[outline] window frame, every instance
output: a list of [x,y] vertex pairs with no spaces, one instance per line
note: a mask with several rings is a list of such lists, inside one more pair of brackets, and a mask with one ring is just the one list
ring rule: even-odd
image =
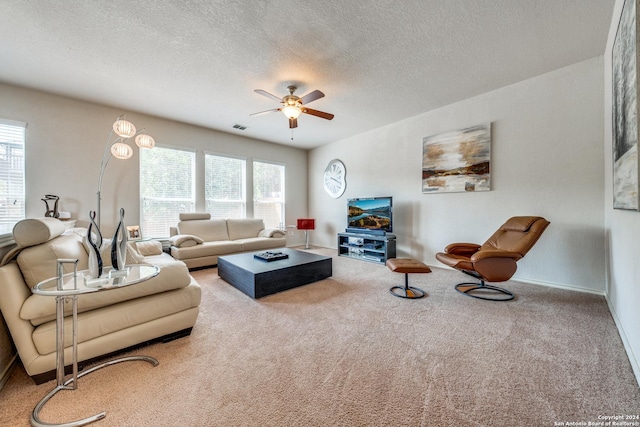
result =
[[[198,195],[197,191],[198,183],[198,171],[197,173],[198,154],[196,149],[188,147],[165,144],[157,144],[152,150],[158,149],[179,151],[189,153],[192,155],[192,160],[191,171],[192,175],[191,190],[192,200],[184,199],[190,206],[190,210],[187,212],[197,212]],[[139,213],[140,217],[139,219],[142,230],[142,234],[144,238],[153,238],[160,239],[169,237],[170,227],[175,227],[179,220],[179,218],[176,219],[176,223],[168,227],[165,235],[157,236],[150,235],[148,230],[144,229],[144,202],[145,198],[142,193],[143,155],[141,148],[139,155],[139,177],[140,181],[139,194]],[[179,201],[183,199],[175,199]]]
[[280,220],[278,224],[267,224],[265,219],[265,227],[270,228],[280,228],[285,226],[286,220],[286,163],[275,161],[256,158],[252,158],[251,168],[252,190],[252,200],[253,204],[252,209],[254,219],[257,206],[260,202],[256,198],[256,183],[255,164],[260,163],[282,167],[281,188],[281,192],[282,194],[280,202],[267,202],[270,203],[278,203],[281,205]]
[[212,219],[220,219],[213,216],[213,213],[209,212],[207,205],[209,200],[208,200],[206,192],[207,174],[207,164],[206,160],[207,156],[211,156],[230,159],[239,160],[244,162],[243,179],[241,193],[241,198],[239,201],[242,205],[242,214],[241,218],[247,218],[248,204],[248,164],[248,158],[243,156],[239,156],[218,152],[204,151],[203,154],[203,198],[204,211],[212,214]]
[[[28,125],[26,122],[2,118],[0,118],[0,126],[5,126],[10,127],[21,128],[22,140],[21,139],[22,149],[22,192],[22,203],[23,209],[21,218],[17,219],[13,225],[21,220],[26,218],[26,165],[27,161],[26,156],[26,149],[27,129]],[[0,234],[0,247],[4,247],[14,243],[12,231]],[[5,195],[9,196],[12,194],[8,193]],[[6,133],[9,133],[8,129]]]

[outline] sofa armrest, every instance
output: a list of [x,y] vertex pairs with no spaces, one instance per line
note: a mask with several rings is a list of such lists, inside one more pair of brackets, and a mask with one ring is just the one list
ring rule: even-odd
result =
[[20,311],[24,303],[32,294],[25,282],[16,263],[12,262],[0,268],[0,293],[2,296],[0,299],[0,309],[22,362],[27,370],[30,364],[39,356],[32,339],[32,335],[35,328],[29,321],[20,317]]
[[203,239],[197,236],[185,234],[179,234],[181,235],[172,236],[169,240],[171,245],[179,248],[195,246],[196,245],[201,244],[205,241]]
[[279,229],[272,228],[270,229],[264,229],[259,232],[258,237],[265,237],[272,238],[270,237],[280,238],[285,237],[285,232]]
[[136,241],[135,245],[138,251],[143,257],[159,255],[163,253],[162,243],[157,240],[148,240],[146,241]]
[[480,250],[472,255],[469,259],[473,262],[477,262],[485,259],[498,258],[506,258],[516,260],[516,261],[522,258],[520,254],[515,252],[495,249],[488,249],[486,250]]
[[458,242],[460,243],[452,243],[446,246],[445,253],[450,254],[459,255],[469,257],[475,253],[480,249],[481,245],[473,243]]

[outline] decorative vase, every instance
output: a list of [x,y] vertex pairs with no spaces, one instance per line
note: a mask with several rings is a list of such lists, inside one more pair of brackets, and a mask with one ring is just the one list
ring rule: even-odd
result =
[[124,209],[120,208],[120,219],[112,241],[111,252],[111,256],[112,266],[114,270],[123,270],[125,267],[127,244],[127,235],[126,228],[124,224]]
[[[88,264],[89,276],[92,278],[98,278],[102,275],[103,267],[102,258],[100,252],[103,242],[101,233],[95,221],[96,213],[95,211],[89,211],[90,222],[85,239],[85,245],[88,250]],[[94,242],[92,230],[95,228],[96,239]]]

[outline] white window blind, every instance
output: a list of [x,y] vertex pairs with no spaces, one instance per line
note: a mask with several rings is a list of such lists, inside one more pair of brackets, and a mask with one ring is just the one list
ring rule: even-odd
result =
[[213,155],[209,154],[205,154],[205,187],[206,209],[214,219],[225,219],[230,218],[237,219],[246,217],[246,206],[245,202],[246,186],[246,161],[242,159]]
[[285,169],[284,165],[257,161],[253,161],[253,168],[254,209],[254,218],[260,218],[264,220],[265,227],[270,228],[280,227],[284,225],[285,217]]
[[141,210],[141,231],[143,237],[169,237],[169,228],[178,224],[180,212],[195,212],[195,152],[177,149],[164,148],[156,146],[153,150],[140,150],[140,188]]
[[6,235],[11,234],[14,225],[19,221],[25,218],[25,163],[24,156],[26,123],[12,121],[0,119],[0,235]]

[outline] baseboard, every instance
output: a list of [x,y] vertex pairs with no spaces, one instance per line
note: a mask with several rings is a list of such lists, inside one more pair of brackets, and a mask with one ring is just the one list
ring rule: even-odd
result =
[[[509,281],[511,281],[549,287],[560,289],[580,292],[585,293],[595,294],[596,295],[605,296],[606,292],[603,290],[596,290],[572,285],[562,284],[550,282],[540,281],[532,279],[527,279],[514,277]],[[446,269],[452,271],[459,271],[451,267],[444,265],[429,265],[429,267],[434,268],[441,268]]]
[[640,387],[640,365],[638,361],[626,335],[622,324],[619,319],[616,312],[607,295],[604,296],[606,300],[611,314],[615,323],[622,341],[630,363],[638,384],[639,389]]
[[6,383],[13,372],[17,364],[17,354],[12,357],[10,361],[5,368],[0,376],[0,389],[1,391],[5,384]]
[[596,290],[572,285],[560,284],[551,282],[547,282],[528,279],[513,278],[512,280],[518,282],[548,287],[566,290],[592,294],[602,296],[606,296],[606,292],[603,290]]

